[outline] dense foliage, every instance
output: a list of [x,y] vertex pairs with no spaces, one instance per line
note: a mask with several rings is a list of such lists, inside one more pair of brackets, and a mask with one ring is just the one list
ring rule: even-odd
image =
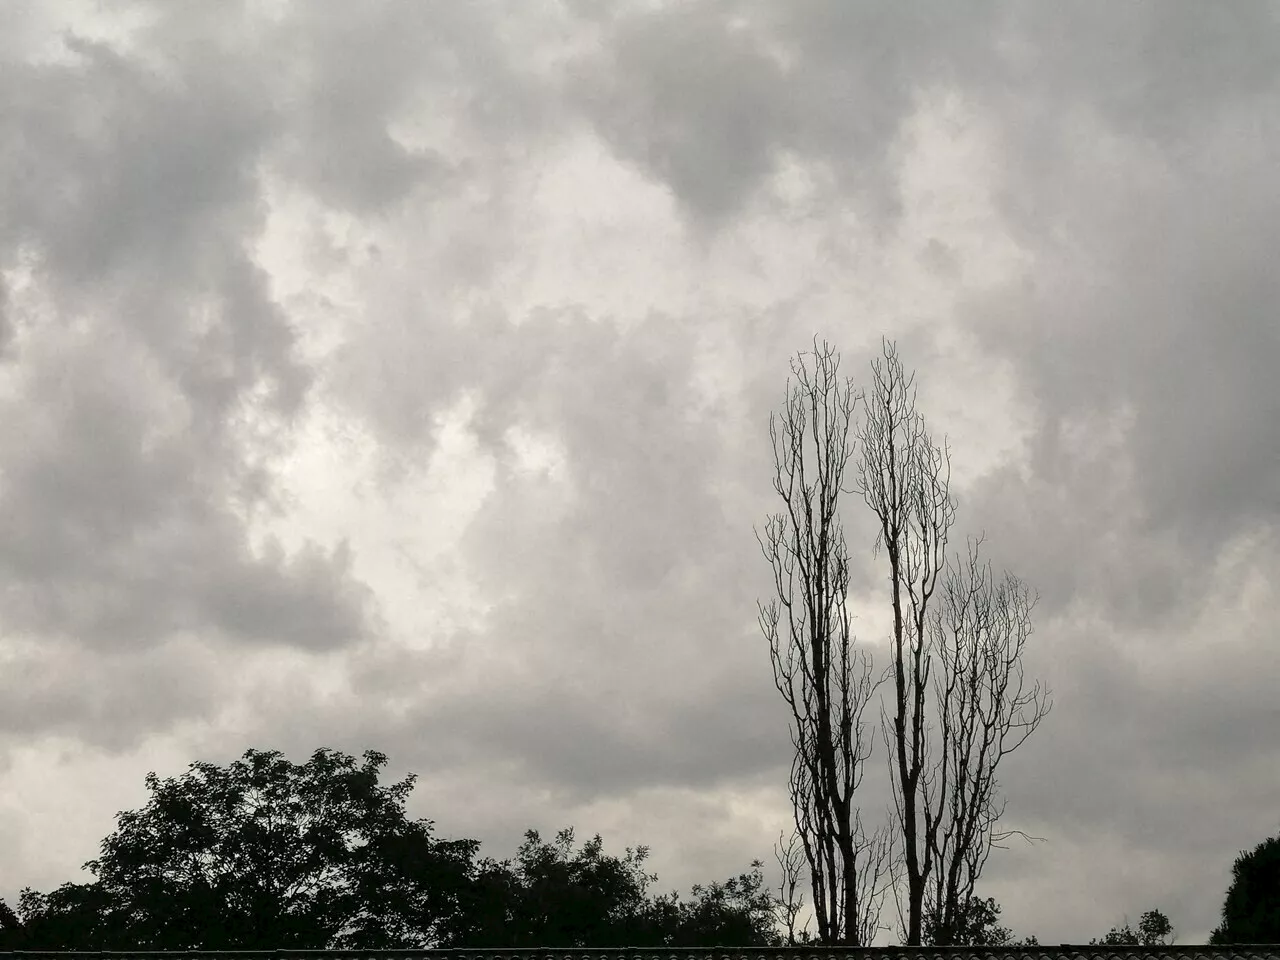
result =
[[971,895],[966,902],[956,929],[950,930],[943,929],[937,908],[933,908],[926,912],[923,925],[923,945],[938,946],[946,945],[965,946],[1037,946],[1039,941],[1033,936],[1017,941],[1009,928],[999,925],[1000,907],[993,898],[982,899]]
[[1221,923],[1211,934],[1210,944],[1280,944],[1280,836],[1267,839],[1250,851],[1242,851],[1233,865],[1232,880],[1222,908]]
[[403,808],[415,777],[385,788],[377,783],[386,756],[368,750],[363,767],[344,754],[319,749],[303,767],[288,762],[277,752],[250,751],[226,769],[198,762],[180,779],[145,778],[152,797],[143,809],[119,814],[117,829],[102,842],[100,858],[85,864],[95,882],[65,884],[47,894],[24,888],[17,913],[0,900],[0,949],[54,950],[340,948],[412,948],[462,946],[631,946],[764,945],[776,943],[774,899],[763,887],[759,861],[748,874],[709,887],[695,886],[688,902],[676,893],[650,898],[647,886],[657,878],[641,869],[648,849],[628,850],[622,859],[604,854],[599,835],[574,852],[572,828],[561,831],[552,845],[530,830],[514,862],[477,859],[479,841],[437,839],[430,820],[408,821]]
[[1102,939],[1092,939],[1089,944],[1112,945],[1151,946],[1171,943],[1173,931],[1169,920],[1159,909],[1146,911],[1142,916],[1137,930],[1132,929],[1127,922],[1120,928],[1113,927]]
[[[491,947],[665,947],[781,945],[782,903],[765,888],[760,860],[737,878],[692,888],[691,896],[650,893],[657,877],[644,870],[649,848],[626,849],[624,857],[608,856],[598,835],[576,848],[572,827],[559,831],[552,843],[529,829],[513,860],[479,858],[479,841],[439,839],[430,820],[408,820],[403,809],[415,776],[386,787],[377,782],[387,757],[367,750],[362,766],[346,754],[321,749],[299,767],[272,751],[250,751],[226,768],[197,762],[179,779],[145,778],[152,797],[142,809],[119,813],[116,830],[100,843],[100,856],[84,865],[96,879],[88,883],[65,883],[46,894],[24,887],[16,911],[0,899],[0,950],[128,950]],[[1239,856],[1213,944],[1280,942],[1280,836]],[[981,946],[1037,945],[1034,936],[1019,940],[999,922],[1000,907],[994,900],[970,896],[955,930],[942,930],[935,910],[924,919],[924,943]],[[1149,945],[1172,942],[1172,925],[1158,909],[1143,914],[1137,928],[1113,928],[1094,944]],[[805,931],[796,942],[813,942]]]

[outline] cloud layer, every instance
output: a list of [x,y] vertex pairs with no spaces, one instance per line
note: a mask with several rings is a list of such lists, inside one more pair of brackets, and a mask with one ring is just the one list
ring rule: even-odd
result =
[[[1055,710],[1002,775],[1009,823],[1047,841],[994,853],[980,889],[1003,903],[1007,923],[1046,942],[1082,941],[1158,905],[1188,943],[1213,927],[1236,852],[1274,833],[1277,531],[1280,473],[1280,327],[1274,315],[1280,50],[1275,3],[1018,5],[770,3],[592,5],[222,4],[213,11],[138,1],[106,20],[91,4],[67,1],[25,9],[0,45],[0,477],[0,729],[6,846],[0,896],[74,880],[119,811],[144,803],[143,774],[178,775],[197,758],[227,763],[251,746],[305,757],[318,746],[387,752],[392,776],[421,775],[409,810],[504,857],[526,827],[601,832],[616,849],[647,842],[664,887],[724,878],[763,858],[787,822],[788,732],[754,614],[770,583],[753,534],[773,505],[767,427],[794,352],[826,336],[860,384],[884,334],[919,372],[921,408],[952,443],[962,532],[986,532],[992,556],[1041,592],[1028,667],[1053,688]],[[860,564],[858,637],[882,656],[886,616],[866,512],[851,500],[846,521]],[[863,807],[873,822],[889,800],[878,746]]]

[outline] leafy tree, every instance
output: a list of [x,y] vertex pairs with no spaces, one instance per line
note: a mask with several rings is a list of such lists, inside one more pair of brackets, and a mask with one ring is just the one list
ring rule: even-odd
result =
[[1233,866],[1233,877],[1222,908],[1221,923],[1211,934],[1210,943],[1215,945],[1236,944],[1280,944],[1280,835],[1264,841],[1250,851],[1241,851]]
[[3,898],[0,898],[0,950],[24,949],[25,945],[23,937],[24,932],[22,923],[19,917]]
[[1139,926],[1139,938],[1141,943],[1145,945],[1167,944],[1172,943],[1173,929],[1168,918],[1159,909],[1148,911],[1142,915]]
[[3,898],[0,898],[0,933],[8,932],[17,929],[21,926],[19,918],[12,909],[8,905]]
[[9,915],[3,939],[7,949],[37,949],[42,950],[111,949],[117,944],[126,942],[123,936],[123,915],[113,908],[109,895],[97,884],[65,884],[48,894],[42,894],[25,887],[20,894],[18,917],[5,905]]
[[722,884],[694,885],[692,901],[682,901],[677,893],[650,899],[646,890],[657,877],[644,871],[648,847],[628,848],[623,859],[605,854],[598,834],[575,852],[573,828],[559,830],[554,842],[544,842],[537,830],[528,830],[514,862],[485,860],[475,865],[470,888],[464,893],[457,935],[446,945],[460,947],[516,948],[521,947],[627,947],[768,945],[779,939],[772,928],[776,909],[772,895],[764,889],[759,860],[753,863],[751,872]]
[[554,843],[545,843],[536,830],[527,831],[515,863],[483,861],[473,873],[475,884],[467,896],[461,930],[451,945],[474,947],[596,947],[636,945],[646,935],[646,885],[655,878],[642,871],[648,848],[628,849],[624,859],[603,855],[602,839],[597,835],[574,854],[574,830],[568,827],[558,833]]
[[1137,931],[1130,927],[1126,919],[1124,926],[1120,928],[1113,927],[1101,940],[1096,938],[1091,940],[1089,944],[1151,946],[1172,943],[1172,928],[1169,920],[1160,910],[1154,909],[1143,913]]
[[985,899],[970,897],[951,931],[944,930],[942,917],[936,907],[928,910],[925,915],[923,925],[923,940],[925,945],[1005,946],[1012,942],[1012,933],[1008,928],[997,925],[1001,907],[991,898]]
[[431,838],[431,821],[407,821],[402,808],[415,776],[385,789],[376,782],[386,756],[369,750],[360,769],[350,756],[321,749],[303,766],[292,765],[277,752],[250,751],[226,769],[198,762],[180,779],[145,778],[153,797],[143,810],[120,813],[117,830],[101,844],[101,857],[84,865],[98,878],[93,884],[67,884],[47,896],[24,890],[21,905],[25,938],[41,949],[152,949],[381,948],[430,946],[447,936],[456,919],[457,891],[466,885],[478,842],[469,840],[446,842]]
[[932,907],[926,912],[922,927],[924,945],[991,946],[1037,946],[1039,941],[1032,935],[1020,941],[1015,939],[1009,928],[999,925],[1000,905],[992,898],[981,899],[970,895],[960,912],[958,921],[954,929],[948,931],[943,928],[942,916],[936,907]]
[[1113,927],[1102,939],[1094,938],[1090,940],[1090,945],[1138,945],[1138,936],[1127,923],[1122,928]]
[[674,926],[658,927],[666,934],[659,945],[675,947],[727,947],[780,946],[784,942],[774,926],[777,909],[776,900],[764,886],[761,861],[755,860],[751,870],[722,884],[714,883],[707,887],[697,884],[692,887],[693,901],[681,903],[674,894],[661,907],[671,917],[670,906],[674,906]]
[[458,894],[458,907],[454,924],[440,945],[450,947],[494,947],[511,946],[517,939],[515,932],[523,894],[519,877],[508,861],[497,862],[490,858],[485,858],[473,866],[468,883]]
[[441,841],[431,837],[431,821],[407,821],[402,806],[415,777],[385,789],[376,783],[385,756],[368,750],[362,769],[348,756],[319,749],[305,766],[294,766],[274,752],[250,752],[226,769],[199,762],[181,780],[145,778],[153,797],[144,809],[120,814],[117,830],[101,844],[101,857],[85,865],[98,878],[90,884],[67,883],[47,894],[23,889],[17,915],[0,900],[0,949],[59,950],[135,950],[480,947],[579,947],[765,945],[781,940],[772,927],[777,908],[755,860],[752,871],[722,884],[694,885],[692,900],[647,897],[646,848],[628,849],[624,859],[605,855],[599,835],[575,852],[571,827],[548,844],[530,830],[514,861],[476,860],[476,840]]

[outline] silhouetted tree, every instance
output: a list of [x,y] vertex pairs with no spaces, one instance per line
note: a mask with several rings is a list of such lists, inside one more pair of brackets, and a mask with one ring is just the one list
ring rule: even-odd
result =
[[1010,929],[998,924],[1001,908],[993,898],[981,899],[970,895],[959,915],[959,922],[952,931],[943,931],[937,907],[931,907],[925,914],[922,937],[924,945],[937,946],[944,937],[948,941],[945,945],[968,946],[1037,946],[1039,941],[1033,935],[1017,941]]
[[48,896],[23,891],[23,923],[40,948],[111,949],[389,948],[435,946],[455,921],[457,892],[467,884],[477,841],[438,841],[431,837],[431,821],[407,821],[402,808],[415,776],[385,789],[376,782],[386,756],[369,750],[359,770],[350,756],[321,749],[302,767],[290,763],[277,752],[250,751],[226,769],[197,762],[183,778],[159,781],[153,772],[145,780],[153,796],[144,810],[119,813],[118,829],[101,844],[101,857],[85,865],[98,879],[87,885],[67,884]]
[[2,897],[0,899],[0,950],[12,950],[25,949],[23,941],[23,926],[18,916]]
[[692,889],[693,901],[681,902],[673,894],[670,900],[677,906],[675,927],[662,939],[661,946],[680,947],[742,947],[782,945],[782,938],[775,929],[776,901],[764,885],[761,861],[752,862],[752,870],[724,883],[713,883],[709,886],[695,884]]
[[476,865],[470,890],[464,896],[459,931],[447,946],[503,948],[530,947],[628,947],[769,945],[780,940],[773,928],[775,906],[772,896],[761,888],[763,878],[756,860],[751,872],[722,884],[694,885],[692,901],[682,901],[677,893],[648,899],[647,888],[657,877],[642,870],[649,848],[628,848],[623,859],[604,854],[602,841],[598,834],[575,853],[572,827],[558,832],[554,843],[544,842],[537,831],[529,830],[514,862],[485,860]]
[[20,929],[10,931],[11,949],[50,950],[84,950],[115,949],[127,945],[126,916],[113,902],[110,894],[97,883],[79,884],[67,882],[48,894],[43,894],[26,887],[21,891],[19,903]]
[[785,943],[790,946],[813,942],[807,925],[797,932],[797,920],[804,904],[804,895],[799,889],[804,863],[803,850],[796,846],[799,836],[794,830],[784,848],[781,843],[782,833],[774,849],[775,857],[782,872],[778,895],[775,899],[775,911],[778,924],[785,932]]
[[552,845],[530,830],[514,861],[477,860],[475,840],[441,841],[432,837],[430,820],[407,821],[402,808],[415,777],[386,788],[376,782],[386,756],[369,750],[360,769],[350,756],[319,749],[305,766],[294,766],[275,752],[250,751],[226,769],[199,762],[180,780],[145,778],[153,797],[144,809],[120,814],[117,830],[101,844],[101,857],[85,865],[98,878],[90,884],[67,883],[46,895],[24,887],[16,914],[0,899],[0,950],[379,949],[451,947],[767,946],[781,941],[772,924],[778,910],[755,860],[751,871],[724,883],[693,886],[693,899],[648,898],[647,848],[627,849],[624,859],[605,855],[598,835],[575,853],[572,828],[561,831]]
[[622,947],[653,939],[647,928],[646,884],[657,877],[645,874],[641,867],[648,854],[647,848],[628,849],[623,860],[603,854],[601,838],[597,835],[574,854],[574,830],[568,827],[558,833],[554,843],[545,843],[536,830],[529,830],[514,863],[486,861],[477,872],[478,883],[468,900],[466,927],[450,945],[474,947]]
[[1160,910],[1154,909],[1144,913],[1140,919],[1139,927],[1136,931],[1130,926],[1126,918],[1123,926],[1119,928],[1113,927],[1102,939],[1093,938],[1089,944],[1112,945],[1130,945],[1145,946],[1166,945],[1172,942],[1173,930],[1169,920]]
[[1251,851],[1241,851],[1233,866],[1231,883],[1223,904],[1220,925],[1211,933],[1210,944],[1280,944],[1280,835],[1263,841]]
[[1004,811],[1004,804],[996,805],[996,771],[999,760],[1022,744],[1049,711],[1050,705],[1039,683],[1025,690],[1021,655],[1030,633],[1035,596],[1021,581],[1009,574],[995,582],[989,563],[979,562],[980,539],[971,542],[966,560],[948,564],[938,606],[933,608],[931,626],[939,655],[934,688],[939,724],[933,738],[939,747],[937,762],[923,781],[927,844],[935,867],[929,902],[941,919],[938,942],[947,943],[947,929],[959,922],[992,848],[1011,833],[995,834],[994,825]]
[[849,561],[840,515],[840,498],[846,491],[845,471],[853,454],[852,419],[856,401],[851,380],[838,377],[839,357],[825,342],[820,348],[815,340],[812,354],[800,353],[791,363],[794,381],[788,381],[784,411],[769,418],[775,465],[773,486],[785,509],[769,518],[759,544],[774,573],[775,598],[759,607],[759,624],[769,643],[776,685],[790,709],[794,753],[789,786],[796,828],[808,863],[819,938],[824,945],[868,943],[879,926],[879,907],[884,890],[876,888],[890,852],[887,830],[867,840],[854,799],[872,743],[864,736],[862,713],[874,690],[870,654],[854,647],[847,604],[850,579]]
[[1139,930],[1139,938],[1141,945],[1167,945],[1172,943],[1174,938],[1174,931],[1168,918],[1157,908],[1144,913],[1140,919]]
[[963,909],[953,931],[943,931],[940,915],[936,907],[929,909],[924,918],[922,937],[925,945],[1002,946],[1009,945],[1013,939],[1012,931],[998,924],[1000,906],[991,898],[983,899],[971,896]]
[[485,858],[475,863],[471,871],[468,884],[459,892],[457,913],[455,919],[441,945],[448,947],[489,947],[512,946],[514,937],[512,932],[520,917],[522,894],[520,879],[509,861],[496,861],[491,858]]
[[[935,444],[917,407],[913,374],[908,378],[892,344],[883,342],[883,358],[872,363],[873,385],[865,399],[866,415],[858,435],[862,455],[857,467],[857,487],[878,521],[877,549],[885,549],[891,595],[894,717],[882,714],[882,727],[889,752],[896,816],[906,873],[907,908],[901,932],[908,945],[921,945],[926,912],[937,913],[936,938],[948,944],[962,925],[963,913],[992,844],[1010,834],[995,835],[995,772],[1000,759],[1018,747],[1049,710],[1038,687],[1023,694],[1020,657],[1030,626],[1031,595],[1014,577],[995,584],[988,566],[977,562],[978,541],[971,544],[968,563],[948,563],[947,547],[957,505],[950,492],[949,451]],[[934,677],[933,726],[929,721],[928,691],[931,671]],[[1012,730],[1018,734],[1011,743],[1004,740]]]

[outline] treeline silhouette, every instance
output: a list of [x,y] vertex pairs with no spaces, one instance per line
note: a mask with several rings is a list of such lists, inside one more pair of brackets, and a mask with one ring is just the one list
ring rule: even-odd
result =
[[[442,947],[735,947],[784,945],[787,913],[796,909],[765,889],[760,860],[738,877],[692,888],[690,897],[649,892],[658,879],[644,870],[648,848],[627,849],[624,857],[606,855],[599,835],[575,849],[573,829],[562,829],[551,843],[529,829],[513,861],[479,857],[480,841],[438,839],[432,820],[408,820],[403,809],[416,775],[388,787],[377,783],[386,756],[367,750],[361,767],[347,754],[320,748],[305,765],[293,765],[277,751],[250,750],[226,768],[197,762],[179,779],[144,778],[152,797],[143,809],[119,813],[116,830],[100,844],[100,856],[84,865],[96,879],[89,883],[65,883],[47,894],[23,888],[16,912],[0,898],[0,950],[420,949]],[[1213,944],[1280,942],[1280,838],[1272,838],[1239,856]],[[1019,940],[999,922],[1000,906],[993,900],[970,897],[949,942],[959,945],[1036,945],[1035,936]],[[1171,924],[1159,910],[1145,912],[1137,930],[1115,927],[1097,944],[1153,944],[1173,941]],[[927,914],[924,941],[935,944],[939,917]],[[813,942],[805,930],[793,942]]]
[[16,912],[0,899],[0,950],[140,950],[318,948],[768,946],[783,942],[775,927],[775,899],[765,887],[759,860],[742,876],[693,888],[691,898],[648,892],[658,877],[643,870],[648,848],[627,849],[624,858],[606,855],[599,835],[575,850],[573,829],[565,829],[550,843],[530,829],[514,860],[479,858],[479,841],[437,839],[430,820],[409,821],[403,808],[415,775],[387,788],[377,783],[386,756],[367,750],[361,767],[348,755],[321,748],[304,766],[293,765],[276,751],[250,751],[226,768],[196,762],[181,779],[145,778],[152,797],[142,810],[120,813],[116,830],[102,842],[99,858],[85,864],[95,881],[65,884],[46,894],[23,888]]

